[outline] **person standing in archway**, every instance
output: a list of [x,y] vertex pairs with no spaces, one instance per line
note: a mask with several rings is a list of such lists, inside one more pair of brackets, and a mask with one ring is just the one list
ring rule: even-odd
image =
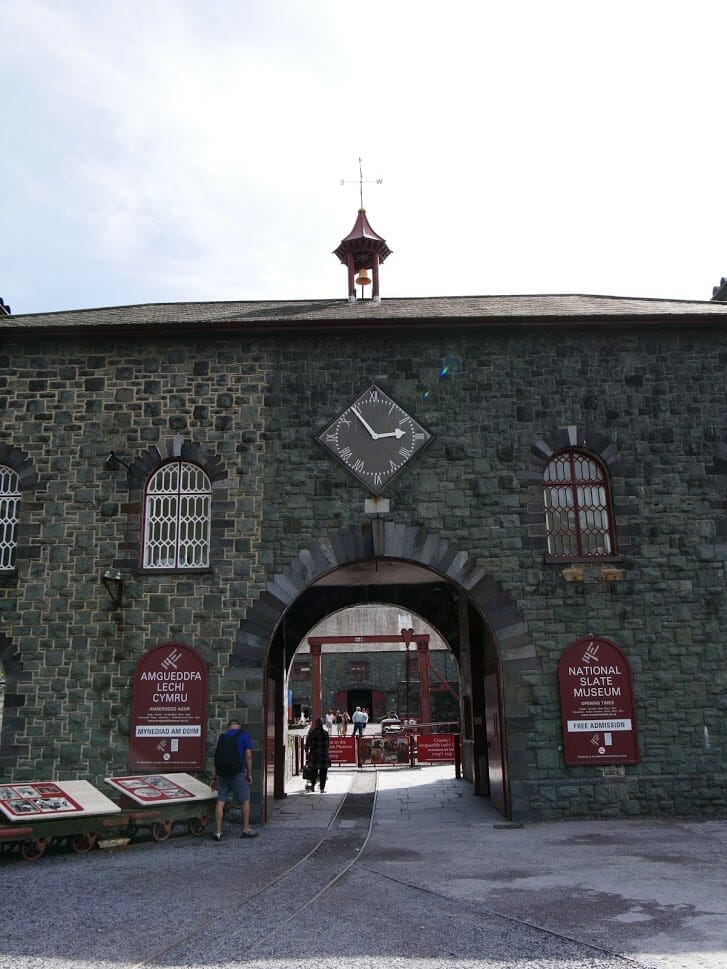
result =
[[328,731],[324,729],[322,718],[318,717],[314,725],[309,731],[305,743],[305,748],[307,756],[307,764],[313,771],[311,778],[306,785],[306,791],[314,791],[316,780],[319,780],[319,789],[322,794],[325,790],[328,769],[331,764],[329,753],[329,746],[330,740]]
[[353,734],[354,738],[358,734],[359,737],[363,738],[363,730],[368,718],[362,711],[361,707],[357,706],[352,717],[353,729]]

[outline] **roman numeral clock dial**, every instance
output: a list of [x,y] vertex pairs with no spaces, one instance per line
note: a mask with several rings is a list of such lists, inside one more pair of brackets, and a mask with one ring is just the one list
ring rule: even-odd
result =
[[377,495],[407,466],[409,462],[431,439],[431,435],[397,403],[373,383],[318,435],[317,441],[341,462],[372,494]]

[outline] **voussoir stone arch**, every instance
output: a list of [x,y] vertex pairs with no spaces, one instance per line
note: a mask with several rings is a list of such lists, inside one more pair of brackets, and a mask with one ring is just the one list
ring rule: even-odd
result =
[[415,563],[450,581],[465,592],[490,629],[499,652],[503,670],[511,663],[520,663],[525,659],[535,659],[535,650],[523,616],[514,601],[493,576],[480,567],[471,554],[438,535],[425,529],[387,521],[375,536],[371,522],[322,535],[315,543],[299,551],[282,572],[275,575],[249,610],[238,631],[230,659],[231,667],[261,669],[265,662],[268,649],[277,628],[291,604],[314,582],[336,569],[373,558],[388,558]]
[[9,467],[17,473],[20,491],[24,494],[31,493],[35,490],[38,481],[32,458],[20,448],[11,444],[0,442],[0,464]]
[[202,443],[188,440],[180,436],[176,436],[166,441],[156,444],[139,454],[131,463],[129,474],[129,483],[132,490],[137,489],[143,490],[149,477],[162,465],[172,460],[183,460],[199,465],[213,483],[225,478],[228,474],[221,459]]

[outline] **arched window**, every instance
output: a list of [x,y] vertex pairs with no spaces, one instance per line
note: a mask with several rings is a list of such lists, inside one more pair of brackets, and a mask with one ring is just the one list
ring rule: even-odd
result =
[[211,485],[207,474],[198,466],[187,462],[175,461],[161,466],[148,480],[145,495],[145,515],[143,553],[143,567],[149,569],[198,569],[209,567],[211,506]]
[[15,566],[15,557],[17,545],[17,531],[19,504],[21,496],[19,476],[13,469],[4,465],[0,465],[0,571],[12,570]]
[[556,454],[546,466],[543,479],[548,557],[556,559],[609,556],[614,554],[615,547],[610,508],[610,499],[607,476],[604,468],[593,456],[577,450],[568,450]]

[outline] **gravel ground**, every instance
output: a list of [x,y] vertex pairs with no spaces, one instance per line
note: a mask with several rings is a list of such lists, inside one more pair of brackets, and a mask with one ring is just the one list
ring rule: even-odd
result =
[[0,962],[2,969],[126,969],[136,966],[205,967],[331,967],[354,969],[508,967],[512,969],[624,969],[630,963],[598,954],[592,949],[484,911],[482,906],[455,901],[382,877],[356,864],[324,894],[314,897],[348,863],[355,860],[356,848],[350,829],[327,842],[326,850],[277,883],[271,890],[253,894],[274,876],[282,874],[288,858],[300,858],[320,839],[319,831],[300,832],[267,841],[265,832],[254,842],[215,843],[184,837],[165,844],[99,852],[85,858],[68,855],[45,858],[33,863],[12,863],[3,867],[3,925]]
[[[239,820],[226,821],[224,842],[187,836],[76,855],[51,851],[34,863],[10,857],[0,861],[2,919],[0,969],[131,969],[149,966],[197,969],[251,966],[266,969],[503,969],[724,969],[727,932],[724,862],[714,849],[726,842],[723,823],[681,825],[578,823],[505,830],[478,799],[462,797],[463,788],[450,782],[402,792],[401,784],[425,780],[425,775],[388,775],[393,794],[379,792],[373,829],[369,824],[375,774],[354,776],[352,792],[339,814],[314,820],[312,813],[262,827],[256,840],[240,840]],[[325,804],[312,794],[298,802],[307,807]],[[615,883],[608,871],[621,854]],[[702,906],[696,904],[700,891],[709,893]],[[723,939],[710,950],[704,940]]]

